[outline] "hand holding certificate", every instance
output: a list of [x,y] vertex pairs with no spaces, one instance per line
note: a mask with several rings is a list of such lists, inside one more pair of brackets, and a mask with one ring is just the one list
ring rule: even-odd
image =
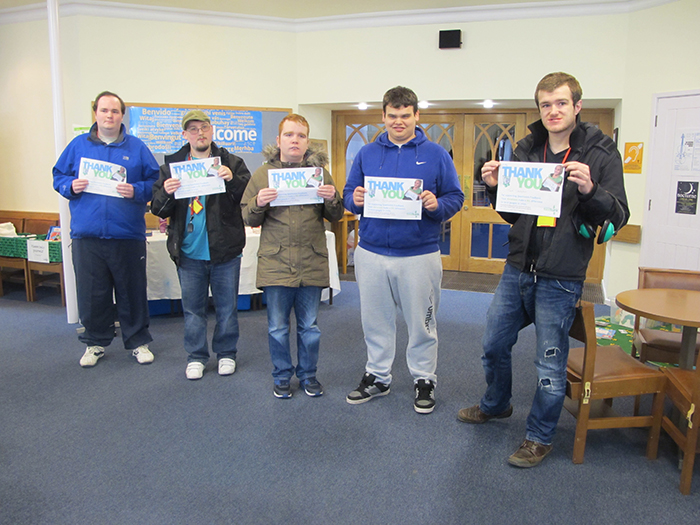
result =
[[223,179],[218,176],[218,171],[221,166],[220,161],[220,157],[210,157],[203,159],[198,159],[170,164],[172,178],[180,180],[181,184],[174,194],[176,199],[180,199],[212,194],[225,193],[225,184]]
[[517,213],[558,218],[561,212],[561,206],[564,182],[566,175],[563,164],[520,162],[510,162],[502,161],[499,166],[498,179],[498,191],[496,205],[496,211]]
[[308,204],[318,204],[323,202],[323,198],[318,195],[318,189],[323,183],[323,169],[319,167],[302,167],[298,168],[272,169],[268,170],[268,187],[277,190],[277,198],[269,203],[271,207]]

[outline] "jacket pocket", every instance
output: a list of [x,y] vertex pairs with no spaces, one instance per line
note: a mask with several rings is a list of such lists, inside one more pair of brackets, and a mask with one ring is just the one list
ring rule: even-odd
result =
[[261,244],[258,250],[258,258],[265,257],[271,257],[275,256],[279,253],[281,249],[281,245],[276,243],[265,243]]
[[316,254],[325,258],[328,258],[328,254],[327,245],[324,238],[324,243],[317,242],[312,244],[312,248],[315,254]]

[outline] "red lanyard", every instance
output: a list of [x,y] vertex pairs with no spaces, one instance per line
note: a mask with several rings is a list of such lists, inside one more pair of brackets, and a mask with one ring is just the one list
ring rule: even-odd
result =
[[[571,151],[571,147],[569,147],[561,163],[562,164],[566,163],[568,157]],[[544,153],[544,157],[543,162],[547,163],[546,162],[546,160],[548,145],[548,139],[545,143]]]

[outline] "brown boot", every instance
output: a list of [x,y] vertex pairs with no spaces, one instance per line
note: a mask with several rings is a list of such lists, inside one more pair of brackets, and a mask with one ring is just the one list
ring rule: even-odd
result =
[[463,409],[458,412],[457,419],[462,422],[474,424],[481,424],[493,419],[498,419],[507,418],[512,415],[513,409],[512,405],[507,408],[504,412],[496,415],[489,415],[480,410],[479,404]]
[[545,445],[532,441],[526,439],[515,453],[512,454],[508,459],[508,463],[514,466],[522,468],[528,468],[537,466],[552,449],[553,445]]

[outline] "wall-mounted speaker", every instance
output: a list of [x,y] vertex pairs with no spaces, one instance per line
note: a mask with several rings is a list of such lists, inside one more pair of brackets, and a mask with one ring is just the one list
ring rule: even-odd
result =
[[461,30],[440,30],[439,33],[439,49],[446,49],[461,48],[462,43],[461,34]]

